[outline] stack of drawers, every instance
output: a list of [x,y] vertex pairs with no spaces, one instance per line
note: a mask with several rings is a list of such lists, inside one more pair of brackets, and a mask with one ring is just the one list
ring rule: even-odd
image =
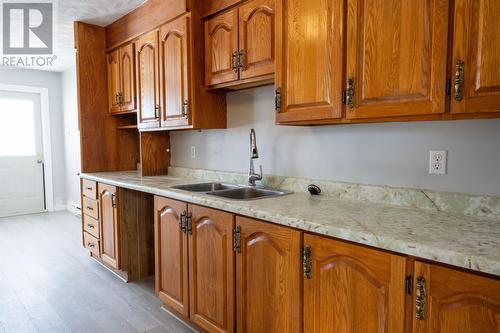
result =
[[82,181],[82,209],[83,237],[84,245],[95,257],[100,257],[100,245],[99,238],[100,234],[99,211],[99,204],[97,196],[97,182],[84,179]]

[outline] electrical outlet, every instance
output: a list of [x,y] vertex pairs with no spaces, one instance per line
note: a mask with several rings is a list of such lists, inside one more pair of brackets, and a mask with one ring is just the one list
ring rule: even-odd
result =
[[194,159],[196,158],[196,148],[195,146],[191,146],[191,158]]
[[445,150],[431,150],[429,153],[429,174],[435,174],[442,175],[446,174],[447,170],[447,151]]

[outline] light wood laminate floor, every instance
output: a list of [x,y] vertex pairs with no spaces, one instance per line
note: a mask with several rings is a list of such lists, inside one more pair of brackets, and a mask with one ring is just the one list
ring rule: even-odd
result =
[[91,258],[82,246],[80,217],[67,212],[60,212],[5,218],[0,218],[0,333],[23,332],[93,332],[193,332],[176,319],[161,309],[161,303],[154,295],[154,280],[150,278],[136,283],[124,283]]

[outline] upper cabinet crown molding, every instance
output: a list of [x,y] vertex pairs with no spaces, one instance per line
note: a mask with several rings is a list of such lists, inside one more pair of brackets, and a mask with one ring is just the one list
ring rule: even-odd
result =
[[496,0],[456,0],[454,11],[454,33],[452,57],[452,80],[451,113],[500,112],[500,39],[498,18],[500,14],[500,2]]

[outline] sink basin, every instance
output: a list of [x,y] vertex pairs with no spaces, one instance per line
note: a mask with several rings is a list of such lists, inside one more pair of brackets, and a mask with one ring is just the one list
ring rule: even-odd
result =
[[193,192],[199,192],[203,193],[217,191],[232,189],[236,189],[240,186],[233,184],[228,184],[213,182],[215,183],[204,183],[192,184],[172,186],[172,188],[182,190]]
[[291,193],[291,192],[265,188],[243,187],[238,188],[220,191],[210,192],[206,194],[230,199],[241,200],[246,200],[259,199],[269,197],[274,197],[286,195]]

